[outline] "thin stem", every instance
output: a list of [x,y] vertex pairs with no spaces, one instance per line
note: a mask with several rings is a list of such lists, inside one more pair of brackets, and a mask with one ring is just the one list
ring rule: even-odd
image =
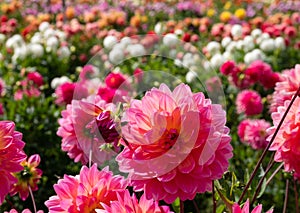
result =
[[281,163],[277,168],[272,174],[269,178],[266,183],[267,186],[270,182],[279,171],[282,167],[284,164],[285,163]]
[[181,199],[180,202],[180,213],[184,213],[184,203]]
[[216,205],[215,192],[214,185],[214,181],[212,181],[212,191],[213,205],[213,213],[216,213]]
[[298,96],[298,95],[300,91],[300,86],[299,86],[288,107],[280,121],[270,141],[267,146],[264,150],[251,175],[249,180],[244,189],[238,201],[239,205],[241,203],[243,199],[254,178],[259,169],[259,167],[266,155],[271,145],[275,139],[286,117],[291,107]]
[[30,195],[32,200],[34,211],[34,213],[36,213],[37,212],[36,207],[34,196],[31,188],[30,185],[28,187]]
[[92,161],[92,152],[94,139],[92,139],[89,152],[89,169],[91,167]]
[[286,183],[285,196],[284,205],[283,209],[283,213],[286,213],[288,198],[289,184],[289,179],[286,179]]
[[196,213],[200,213],[200,211],[198,207],[196,202],[195,201],[194,199],[193,201],[192,201],[194,206],[196,210]]
[[252,205],[255,201],[260,191],[262,185],[265,179],[267,174],[273,166],[275,163],[273,158],[270,159],[272,159],[272,163],[268,165],[268,166],[264,174],[261,178],[256,188],[255,193],[252,199],[251,204]]
[[12,202],[6,197],[5,198],[6,202],[10,205],[11,209],[16,209],[16,208]]
[[297,179],[293,178],[293,182],[295,195],[295,199],[296,213],[299,213],[299,207],[298,198],[297,185],[296,180]]

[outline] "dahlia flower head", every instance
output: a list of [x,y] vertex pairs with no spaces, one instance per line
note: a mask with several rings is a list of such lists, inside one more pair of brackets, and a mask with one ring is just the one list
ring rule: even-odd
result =
[[15,130],[15,124],[10,121],[0,121],[0,181],[1,185],[0,190],[0,205],[4,202],[5,196],[9,193],[13,186],[17,182],[17,178],[14,177],[12,173],[19,172],[23,170],[23,166],[19,164],[26,159],[26,155],[23,150],[25,144],[22,140],[22,134]]
[[300,78],[300,64],[297,64],[294,69],[287,70],[282,73],[280,77],[280,81],[276,83],[275,90],[272,96],[272,99],[270,111],[272,112],[276,112],[279,106],[283,106],[285,101],[287,100],[291,100],[293,95],[295,94],[299,86]]
[[242,114],[243,113],[247,116],[257,115],[261,113],[263,109],[263,105],[261,97],[259,93],[255,91],[251,90],[243,90],[237,95],[236,102],[236,109],[238,114]]
[[26,200],[29,195],[29,186],[33,192],[38,190],[38,185],[37,185],[42,176],[42,170],[38,168],[37,168],[40,163],[40,156],[37,154],[35,154],[31,156],[26,160],[21,163],[21,164],[24,168],[24,170],[20,172],[14,174],[15,177],[18,178],[18,182],[14,184],[14,185],[10,193],[11,196],[16,195],[14,194],[19,193],[19,197],[24,201]]
[[54,185],[55,195],[49,198],[45,203],[50,213],[68,212],[73,213],[89,212],[93,212],[97,209],[103,209],[104,204],[109,206],[111,202],[118,199],[118,193],[124,193],[127,186],[127,181],[123,177],[119,176],[113,176],[112,172],[109,171],[107,166],[99,172],[96,163],[90,168],[84,166],[82,167],[79,175],[74,176],[64,175],[64,178],[59,180],[57,184]]
[[[240,204],[235,203],[233,204],[232,209],[232,213],[250,213],[250,209],[249,199],[247,199],[247,200],[242,208],[238,205]],[[261,204],[257,206],[251,211],[251,213],[262,213],[262,204]],[[265,213],[272,213],[273,211],[273,209],[270,210]]]
[[239,124],[238,129],[238,135],[243,143],[251,146],[255,150],[259,149],[263,149],[268,145],[268,141],[266,140],[268,136],[266,129],[267,129],[271,126],[269,122],[268,122],[263,119],[245,119]]
[[228,167],[228,161],[232,156],[232,147],[230,143],[229,129],[225,126],[226,120],[225,112],[220,105],[211,103],[201,92],[193,94],[189,86],[181,84],[172,91],[164,84],[161,84],[159,88],[154,88],[147,92],[141,100],[132,100],[129,108],[125,111],[121,121],[125,123],[122,127],[122,137],[121,142],[125,147],[116,159],[119,164],[120,171],[129,173],[129,177],[130,183],[135,191],[144,191],[147,199],[163,200],[170,204],[178,197],[182,200],[193,199],[197,193],[203,193],[212,189],[212,180],[220,179]]
[[[295,101],[291,107],[284,121],[273,142],[271,145],[269,150],[276,152],[274,158],[275,162],[284,162],[284,170],[287,172],[294,172],[294,177],[300,178],[300,146],[299,142],[300,138],[300,129],[299,131],[300,125],[300,99],[298,96]],[[288,107],[291,101],[285,101],[284,106],[278,106],[277,111],[272,113],[272,118],[274,126],[268,129],[267,131],[269,134],[268,141],[270,141],[278,126],[280,121]]]
[[73,100],[71,103],[67,105],[66,109],[61,112],[62,117],[58,121],[60,127],[58,128],[57,135],[62,137],[61,149],[69,154],[67,155],[76,162],[80,162],[83,164],[87,164],[91,150],[92,152],[92,157],[91,161],[100,165],[111,158],[116,154],[115,150],[108,148],[106,150],[106,144],[111,143],[116,144],[119,139],[119,135],[116,129],[115,124],[110,117],[115,110],[115,106],[111,103],[108,104],[98,96],[90,96],[86,99],[78,100]]
[[127,190],[121,194],[117,194],[117,200],[111,201],[109,205],[103,204],[101,205],[105,208],[103,209],[96,209],[96,213],[117,213],[115,212],[122,213],[172,213],[169,208],[168,206],[159,206],[158,202],[153,200],[153,199],[150,200],[146,199],[146,197],[144,193],[139,200],[139,202],[134,193],[131,197],[128,190]]

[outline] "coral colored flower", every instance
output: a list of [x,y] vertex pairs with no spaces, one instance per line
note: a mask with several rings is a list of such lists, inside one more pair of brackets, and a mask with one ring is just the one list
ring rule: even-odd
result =
[[113,176],[112,172],[109,171],[107,167],[99,171],[95,163],[91,168],[84,166],[82,167],[79,175],[74,176],[64,175],[64,178],[59,180],[57,184],[54,185],[54,189],[56,193],[56,195],[49,198],[50,199],[44,203],[48,208],[50,213],[69,212],[77,213],[86,212],[93,212],[97,209],[103,209],[103,205],[108,205],[109,207],[111,201],[117,200],[117,193],[124,193],[127,183],[122,176]]
[[148,200],[144,193],[141,197],[139,202],[134,193],[131,197],[128,190],[126,190],[122,195],[118,194],[117,195],[117,200],[113,201],[110,202],[110,205],[107,205],[103,204],[104,209],[96,209],[96,213],[150,213],[172,213],[169,208],[168,206],[159,206],[158,202],[153,200],[153,199]]
[[236,103],[237,113],[239,114],[244,113],[248,116],[260,114],[262,112],[263,108],[261,97],[256,91],[248,90],[244,90],[238,94],[236,99]]
[[281,75],[280,78],[280,82],[276,83],[275,90],[272,96],[271,111],[272,112],[276,112],[278,107],[283,106],[285,101],[287,100],[291,100],[293,95],[295,94],[299,86],[300,78],[300,65],[298,64],[297,64],[294,69],[284,71]]
[[26,159],[26,154],[22,151],[25,144],[22,140],[22,133],[15,131],[15,124],[10,121],[0,121],[0,181],[1,185],[0,190],[0,205],[2,204],[5,197],[10,191],[13,185],[18,180],[11,173],[22,171],[24,167],[19,164]]
[[21,164],[24,168],[24,170],[14,174],[14,175],[18,180],[18,181],[14,186],[10,193],[11,196],[15,195],[18,192],[20,197],[23,201],[26,200],[29,194],[29,186],[33,192],[38,190],[37,182],[38,183],[42,175],[42,170],[38,169],[37,167],[40,163],[40,156],[37,154],[34,155],[30,156],[26,162],[26,160],[21,163]]
[[70,104],[73,99],[78,100],[79,100],[88,96],[88,90],[83,85],[79,83],[75,83],[65,82],[56,88],[55,93],[57,97],[55,103],[59,105],[61,105]]
[[[296,177],[300,178],[300,129],[299,131],[300,126],[300,122],[299,118],[300,114],[300,101],[299,96],[293,104],[284,121],[278,133],[269,150],[276,151],[274,158],[275,162],[284,162],[285,171],[289,172],[294,171]],[[272,113],[272,117],[274,126],[268,129],[267,131],[270,135],[267,140],[270,141],[280,121],[288,107],[290,101],[285,101],[284,106],[278,106],[277,111]]]
[[238,134],[242,142],[249,145],[254,149],[262,149],[266,147],[268,143],[266,139],[268,136],[266,129],[270,127],[270,123],[262,119],[257,119],[249,120],[251,119],[246,119],[241,122],[238,127]]
[[133,100],[129,108],[126,110],[122,120],[125,124],[122,128],[122,132],[124,139],[120,141],[125,147],[121,153],[116,158],[119,164],[120,171],[128,173],[135,191],[145,190],[146,199],[163,200],[170,204],[178,197],[182,200],[193,199],[198,192],[201,193],[211,190],[211,184],[212,180],[219,179],[228,168],[228,159],[232,157],[232,149],[230,142],[229,129],[225,126],[226,118],[225,114],[220,105],[211,104],[210,100],[205,98],[203,93],[199,93],[193,94],[187,85],[181,84],[175,88],[173,92],[163,83],[158,89],[154,88],[147,92],[141,100]]
[[[232,207],[232,213],[250,213],[250,208],[249,200],[248,198],[242,209],[241,208],[237,203],[234,203]],[[261,204],[257,206],[251,211],[251,213],[261,213],[262,211],[262,206]],[[267,213],[272,213],[273,211],[273,209],[266,212]]]
[[[110,142],[114,142],[119,138],[113,125],[106,115],[102,123],[100,115],[104,111],[114,111],[114,104],[107,104],[97,95],[94,100],[90,97],[81,101],[73,100],[71,104],[67,105],[67,109],[62,111],[62,118],[58,121],[60,126],[57,132],[58,136],[62,137],[62,143],[61,147],[63,151],[68,152],[68,156],[76,162],[80,161],[83,165],[87,163],[91,147],[92,149],[92,161],[101,164],[112,157],[116,153],[112,150],[101,150],[101,146],[106,144],[105,139]],[[110,132],[103,127],[111,128]],[[98,121],[94,123],[97,118],[98,116]],[[99,127],[98,131],[94,131]],[[92,106],[88,105],[89,102]]]
[[[14,209],[12,209],[8,212],[6,211],[3,213],[18,213],[18,211]],[[29,209],[25,209],[20,213],[32,213]],[[37,213],[44,213],[44,211],[42,210],[38,210]]]

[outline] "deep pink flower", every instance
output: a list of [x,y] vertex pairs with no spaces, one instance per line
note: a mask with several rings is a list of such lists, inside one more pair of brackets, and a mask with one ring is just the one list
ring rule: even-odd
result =
[[123,89],[113,89],[109,87],[105,86],[106,87],[100,87],[98,90],[97,96],[98,94],[102,99],[108,103],[110,103],[115,102],[113,103],[120,102],[126,102],[126,101],[128,98],[128,91]]
[[113,89],[117,89],[124,83],[126,79],[125,80],[125,76],[124,76],[120,73],[115,73],[111,72],[111,74],[110,72],[106,78],[105,77],[105,82],[107,86]]
[[2,103],[0,103],[0,116],[4,115],[4,111],[5,111]]
[[236,65],[234,61],[227,61],[220,67],[220,71],[223,75],[227,75],[232,74],[238,72],[238,68],[239,69]]
[[[271,145],[270,150],[272,151],[276,151],[274,158],[275,162],[284,162],[285,171],[289,172],[294,171],[296,177],[300,177],[300,129],[299,131],[300,125],[300,118],[299,120],[300,112],[300,100],[298,97],[293,104],[284,121],[275,139]],[[277,111],[272,113],[272,117],[274,126],[267,130],[270,135],[267,140],[270,141],[276,129],[290,102],[289,100],[284,102],[284,106],[278,106]]]
[[245,75],[249,76],[251,82],[254,83],[258,82],[262,84],[266,89],[274,88],[275,85],[278,80],[278,75],[274,73],[270,65],[262,61],[258,60],[253,62],[249,65],[249,66],[245,71]]
[[27,78],[28,80],[33,82],[33,83],[39,87],[43,85],[44,83],[43,78],[41,74],[37,72],[29,72],[27,76]]
[[270,112],[276,112],[279,106],[283,106],[285,101],[287,100],[291,100],[293,95],[295,94],[299,86],[300,78],[300,65],[298,64],[297,64],[294,69],[284,71],[281,75],[280,78],[280,82],[276,83],[275,90],[272,96],[272,100]]
[[29,84],[31,83],[27,80],[29,79],[25,79],[20,82],[20,88],[15,92],[14,97],[15,100],[22,100],[24,95],[30,98],[35,97],[39,97],[41,94],[41,92],[37,86],[35,85]]
[[127,186],[127,183],[122,176],[113,176],[112,172],[109,171],[107,167],[99,171],[96,164],[95,164],[90,168],[83,166],[79,175],[74,176],[64,175],[64,178],[59,180],[57,184],[54,185],[54,189],[57,195],[50,197],[48,201],[45,202],[45,204],[48,208],[50,213],[55,212],[55,213],[64,212],[78,213],[85,212],[93,212],[97,209],[103,209],[103,205],[108,205],[109,207],[111,201],[117,200],[117,193],[124,193]]
[[11,173],[22,171],[24,167],[19,164],[26,159],[26,154],[22,151],[25,144],[22,140],[22,133],[15,131],[15,124],[10,121],[0,121],[0,181],[1,185],[0,190],[0,205],[1,205],[5,197],[10,191],[13,185],[18,180]]
[[123,150],[117,157],[121,171],[128,172],[135,191],[139,191],[144,190],[147,199],[164,200],[168,203],[172,203],[178,196],[181,200],[193,199],[198,192],[201,193],[211,190],[211,184],[212,180],[219,179],[228,168],[228,159],[232,157],[232,149],[230,142],[229,129],[225,126],[226,118],[225,114],[220,105],[211,104],[210,100],[205,98],[202,93],[193,94],[188,86],[183,84],[176,87],[173,92],[163,83],[159,89],[154,88],[147,92],[141,100],[133,100],[122,119],[125,124],[122,129],[124,139],[121,143],[126,147]]
[[26,162],[26,160],[21,163],[21,164],[24,168],[24,170],[17,173],[14,173],[14,175],[18,180],[18,182],[14,184],[14,186],[10,193],[11,196],[15,195],[18,192],[20,197],[23,201],[26,200],[29,194],[29,186],[33,192],[38,190],[37,182],[38,183],[41,178],[42,174],[42,170],[38,169],[37,167],[40,163],[40,156],[37,154],[34,155],[30,156]]
[[[232,213],[250,213],[250,208],[249,200],[248,198],[242,209],[241,208],[237,203],[234,203],[232,207]],[[251,211],[251,213],[261,213],[262,211],[262,206],[261,204],[257,206]],[[270,210],[265,213],[272,213],[273,211],[273,209]]]
[[266,129],[270,127],[270,123],[262,119],[256,119],[250,120],[252,119],[246,119],[241,122],[238,127],[238,134],[240,138],[241,142],[251,146],[254,149],[262,149],[266,147],[268,143],[266,139],[268,136]]
[[[93,97],[79,101],[74,99],[71,104],[67,105],[67,109],[62,111],[62,118],[58,121],[60,125],[57,132],[58,136],[62,137],[62,144],[61,146],[62,150],[68,152],[68,156],[76,162],[82,161],[80,162],[85,165],[88,161],[88,156],[92,147],[92,161],[98,163],[99,165],[108,160],[116,153],[110,149],[101,150],[101,146],[106,144],[104,136],[111,142],[115,142],[117,138],[113,138],[112,135],[113,135],[119,138],[115,131],[112,133],[104,129],[95,132],[95,128],[107,126],[113,128],[111,124],[109,119],[104,119],[104,122],[98,121],[98,123],[94,123],[98,115],[98,118],[103,111],[114,111],[114,104],[108,104],[104,101],[97,95],[94,100]],[[91,104],[90,108],[86,107],[87,103]]]
[[86,87],[83,84],[79,83],[75,83],[65,82],[56,88],[55,93],[57,97],[55,103],[59,105],[63,105],[70,104],[73,99],[78,100],[85,98],[88,96],[88,91]]
[[110,202],[110,205],[107,205],[103,204],[104,209],[98,210],[95,211],[98,213],[172,213],[169,208],[168,206],[159,206],[158,202],[153,200],[153,199],[148,200],[144,194],[141,197],[139,202],[134,193],[131,197],[128,190],[126,190],[125,193],[121,194],[117,194],[117,200],[113,201]]
[[262,112],[263,108],[263,104],[261,98],[261,96],[256,91],[248,90],[243,90],[237,95],[236,102],[237,113],[239,114],[244,113],[248,116],[260,114]]

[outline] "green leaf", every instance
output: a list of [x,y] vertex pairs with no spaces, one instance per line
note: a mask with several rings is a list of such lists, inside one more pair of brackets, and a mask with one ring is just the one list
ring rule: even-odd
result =
[[180,212],[180,200],[178,197],[172,204],[172,206],[175,212],[178,213]]

